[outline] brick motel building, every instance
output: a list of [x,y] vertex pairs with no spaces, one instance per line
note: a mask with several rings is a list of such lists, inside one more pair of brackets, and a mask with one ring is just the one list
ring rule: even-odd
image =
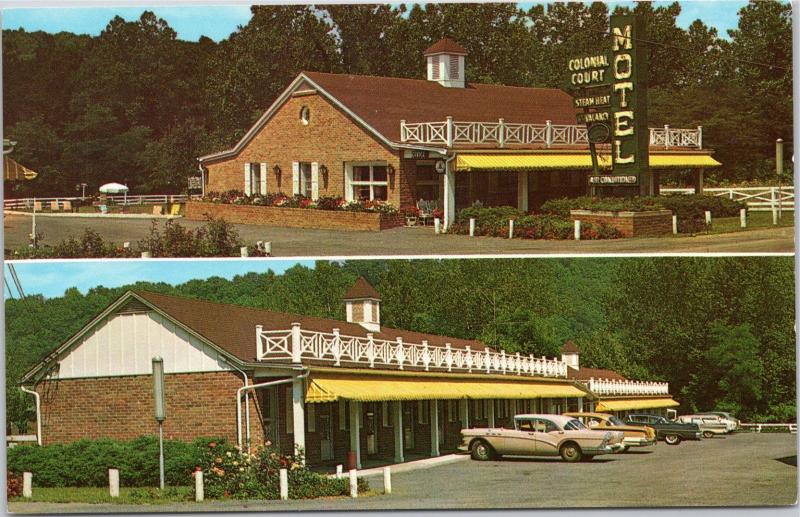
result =
[[166,439],[189,440],[199,437],[224,437],[246,448],[269,440],[286,452],[301,446],[310,465],[320,467],[346,463],[348,452],[354,452],[359,467],[432,456],[457,449],[462,427],[512,426],[512,416],[521,413],[552,413],[596,409],[615,411],[636,410],[654,413],[679,405],[669,396],[667,383],[631,382],[610,371],[579,367],[579,350],[568,341],[560,359],[509,354],[489,348],[481,342],[383,327],[380,322],[381,296],[362,278],[345,295],[347,322],[129,290],[27,373],[21,383],[38,394],[37,420],[43,445],[104,437],[123,440],[158,433],[153,406],[152,358],[162,357],[165,371],[166,413],[164,432]]
[[[443,211],[445,227],[454,220],[458,210],[479,201],[486,206],[510,205],[529,212],[549,199],[592,194],[587,180],[592,168],[585,126],[575,124],[577,111],[569,94],[557,89],[516,87],[468,82],[465,74],[466,50],[446,37],[425,51],[427,76],[426,80],[309,72],[301,72],[232,149],[199,157],[204,192],[243,191],[248,195],[272,193],[301,194],[314,199],[322,196],[343,197],[348,201],[369,200],[386,202],[400,208],[418,205],[419,199],[434,203]],[[653,180],[647,189],[657,195],[661,172],[692,169],[697,193],[702,192],[703,168],[720,165],[702,145],[702,127],[682,129],[666,127],[650,128],[650,164]],[[610,150],[606,144],[599,144],[601,166],[610,166]]]

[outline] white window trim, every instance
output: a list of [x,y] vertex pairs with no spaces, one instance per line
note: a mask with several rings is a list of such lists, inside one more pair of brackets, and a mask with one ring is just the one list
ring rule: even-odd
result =
[[[352,202],[356,200],[353,191],[353,187],[360,186],[370,186],[370,201],[375,199],[374,186],[382,186],[386,187],[387,197],[388,202],[389,177],[388,170],[389,163],[385,161],[377,161],[373,162],[350,162],[346,164],[345,183],[345,196],[347,201]],[[353,181],[353,167],[370,167],[370,181]],[[386,181],[374,181],[374,167],[381,166],[387,168],[387,174]]]

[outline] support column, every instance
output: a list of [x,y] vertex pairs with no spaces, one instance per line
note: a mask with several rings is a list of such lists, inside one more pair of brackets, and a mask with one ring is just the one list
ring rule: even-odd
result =
[[455,220],[456,213],[455,208],[455,173],[452,169],[452,162],[446,164],[446,171],[444,175],[444,226],[446,230]]
[[350,437],[350,451],[354,451],[356,456],[356,468],[359,469],[362,467],[361,462],[360,437],[361,402],[351,400],[349,403],[349,415]]
[[529,181],[529,171],[518,171],[517,200],[518,209],[524,212],[527,212],[529,203],[528,199],[529,189],[528,185]]
[[435,457],[440,455],[439,447],[438,408],[438,400],[434,399],[430,400],[429,407],[430,413],[429,417],[430,427],[431,449],[431,456]]
[[293,422],[293,435],[295,450],[301,450],[305,453],[306,449],[305,438],[305,419],[304,396],[304,379],[300,378],[294,378],[292,382],[292,400]]
[[578,412],[583,412],[584,410],[583,401],[583,397],[579,397],[581,398],[578,398]]
[[702,194],[704,186],[703,187],[704,177],[704,171],[701,167],[695,171],[695,194]]
[[495,400],[489,400],[488,403],[488,416],[487,414],[488,426],[489,428],[493,428],[495,425]]
[[466,429],[469,428],[469,399],[463,399],[459,400],[460,420],[462,429]]
[[396,463],[400,463],[404,462],[403,424],[402,415],[402,401],[392,401],[394,442],[394,460]]

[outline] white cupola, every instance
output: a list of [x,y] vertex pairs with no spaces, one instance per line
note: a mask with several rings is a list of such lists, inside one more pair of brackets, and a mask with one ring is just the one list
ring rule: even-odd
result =
[[561,349],[561,358],[562,362],[566,363],[568,367],[575,369],[579,369],[579,358],[580,352],[578,347],[571,341],[566,341]]
[[380,295],[370,283],[361,276],[347,292],[344,297],[346,308],[346,314],[347,322],[356,323],[368,330],[372,332],[380,332],[380,305],[381,299]]
[[461,88],[465,88],[465,58],[467,54],[466,50],[454,41],[445,37],[425,50],[424,55],[427,61],[427,80],[434,81],[446,87]]

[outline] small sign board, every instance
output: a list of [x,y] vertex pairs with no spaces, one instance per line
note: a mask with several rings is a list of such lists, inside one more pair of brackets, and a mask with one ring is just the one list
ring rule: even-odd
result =
[[595,144],[609,142],[611,134],[611,129],[609,125],[604,123],[597,123],[589,125],[587,132],[587,138],[590,143]]
[[439,174],[444,174],[446,171],[446,164],[444,160],[437,160],[435,163],[435,171]]
[[201,190],[202,188],[202,178],[199,176],[190,176],[192,177],[188,177],[188,189],[191,190]]
[[577,123],[582,124],[587,124],[587,125],[600,122],[608,122],[611,120],[611,116],[610,112],[606,111],[597,111],[595,112],[576,113],[576,117]]
[[633,175],[621,176],[623,175],[609,175],[589,176],[589,184],[594,185],[607,185],[611,186],[618,185],[635,185],[639,182],[637,176]]
[[411,150],[411,157],[415,159],[425,159],[429,157],[429,155],[428,151],[424,150]]
[[611,106],[611,96],[610,92],[604,92],[602,93],[593,93],[588,95],[586,94],[574,97],[573,100],[574,107],[578,109],[595,108],[603,108]]

